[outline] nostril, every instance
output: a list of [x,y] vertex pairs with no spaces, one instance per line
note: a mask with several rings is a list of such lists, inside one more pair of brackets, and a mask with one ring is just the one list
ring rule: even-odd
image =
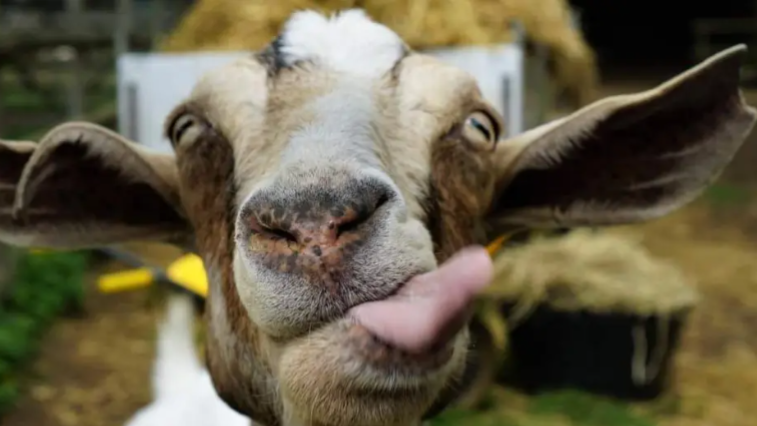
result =
[[262,233],[273,239],[277,239],[284,240],[290,242],[297,243],[298,241],[295,235],[287,231],[280,229],[271,228],[267,228],[263,227]]
[[342,234],[355,231],[363,224],[369,220],[381,207],[389,201],[389,196],[386,194],[381,194],[376,200],[373,205],[365,209],[363,209],[351,220],[346,220],[339,224],[337,228],[337,235],[336,233],[337,240]]
[[382,193],[378,198],[375,203],[373,208],[369,216],[375,214],[376,210],[377,211],[385,204],[389,201],[389,195],[385,193]]
[[293,233],[278,227],[269,226],[262,224],[258,218],[253,215],[249,221],[250,230],[251,230],[253,234],[257,234],[271,239],[284,240],[290,242],[298,242],[297,237]]
[[351,232],[356,231],[359,226],[366,221],[369,215],[362,215],[357,217],[353,220],[344,222],[337,227],[336,237],[337,239],[344,234]]
[[317,187],[303,189],[285,199],[276,194],[266,192],[257,194],[244,204],[237,218],[242,234],[237,234],[260,251],[271,250],[298,250],[312,246],[317,248],[338,247],[371,237],[368,228],[377,225],[378,217],[383,217],[390,204],[394,203],[396,196],[390,187],[371,181],[357,181],[350,183],[349,187],[336,189]]

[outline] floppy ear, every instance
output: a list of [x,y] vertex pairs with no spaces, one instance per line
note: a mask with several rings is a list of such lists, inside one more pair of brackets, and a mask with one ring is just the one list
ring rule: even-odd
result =
[[522,227],[536,228],[610,225],[637,222],[660,217],[692,201],[721,173],[752,129],[756,115],[755,110],[745,104],[739,89],[739,69],[746,50],[745,45],[737,45],[718,54],[652,90],[635,94],[607,98],[590,105],[567,117],[536,128],[512,139],[501,141],[494,155],[498,170],[497,187],[488,218],[494,231],[503,232]]
[[0,141],[0,240],[11,245],[59,248],[80,248],[126,242],[132,240],[172,240],[186,237],[190,231],[180,206],[176,166],[173,156],[153,153],[103,127],[88,123],[70,122],[52,129],[39,143]]

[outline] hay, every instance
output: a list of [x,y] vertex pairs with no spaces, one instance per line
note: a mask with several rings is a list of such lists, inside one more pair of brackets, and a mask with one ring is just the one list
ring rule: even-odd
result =
[[568,2],[564,0],[368,0],[364,1],[346,0],[282,0],[274,2],[262,0],[198,0],[185,15],[173,33],[166,38],[160,47],[164,51],[175,52],[205,50],[259,50],[269,43],[293,11],[304,9],[313,9],[326,12],[355,7],[364,8],[373,18],[395,30],[411,47],[419,50],[431,48],[467,45],[486,45],[510,42],[514,34],[507,28],[513,19],[520,20],[532,41],[550,48],[555,65],[555,80],[557,87],[580,107],[594,100],[598,82],[595,56],[580,32],[571,27]]
[[697,294],[679,269],[661,260],[651,257],[638,241],[620,236],[586,230],[576,230],[564,237],[536,240],[529,244],[506,251],[495,259],[495,280],[486,292],[486,296],[504,301],[517,302],[516,315],[523,315],[541,303],[562,310],[589,310],[596,313],[621,312],[640,316],[657,315],[667,315],[687,310],[697,302]]

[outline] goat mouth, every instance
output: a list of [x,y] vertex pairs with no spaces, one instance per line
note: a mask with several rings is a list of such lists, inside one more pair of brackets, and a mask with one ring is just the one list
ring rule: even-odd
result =
[[467,324],[472,316],[474,299],[477,293],[488,284],[491,278],[491,261],[486,253],[479,249],[465,250],[434,271],[416,276],[406,283],[392,296],[380,301],[361,304],[351,309],[348,314],[351,319],[380,341],[397,348],[404,352],[419,355],[437,353],[452,341]]
[[368,361],[375,360],[383,364],[396,362],[403,362],[413,366],[433,368],[442,366],[451,357],[455,338],[464,328],[471,316],[471,309],[468,305],[450,309],[445,312],[443,306],[432,298],[416,297],[408,294],[413,284],[403,284],[391,295],[380,300],[359,304],[348,311],[347,318],[352,325],[349,330],[349,339],[361,355]]

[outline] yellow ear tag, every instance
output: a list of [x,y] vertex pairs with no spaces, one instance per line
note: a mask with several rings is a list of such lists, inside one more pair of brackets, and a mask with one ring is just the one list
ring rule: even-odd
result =
[[203,297],[207,297],[208,287],[207,275],[201,258],[194,254],[188,254],[180,258],[169,266],[166,272],[168,278],[194,293]]

